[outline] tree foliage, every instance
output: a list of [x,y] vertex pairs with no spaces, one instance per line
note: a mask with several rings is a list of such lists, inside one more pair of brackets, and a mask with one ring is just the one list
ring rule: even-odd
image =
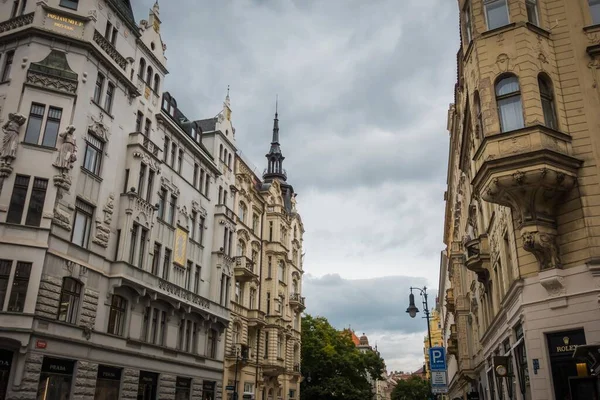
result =
[[384,370],[384,363],[380,356],[374,352],[361,353],[355,346],[348,331],[338,331],[330,325],[326,318],[307,315],[302,318],[302,369],[303,381],[301,385],[301,400],[363,400],[371,398],[371,385],[367,379],[380,380]]
[[424,400],[429,399],[430,389],[430,382],[417,376],[413,376],[406,380],[402,380],[398,381],[391,395],[391,400]]

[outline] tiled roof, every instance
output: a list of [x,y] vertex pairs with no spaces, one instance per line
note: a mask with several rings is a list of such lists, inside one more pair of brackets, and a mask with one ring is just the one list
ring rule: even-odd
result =
[[216,130],[217,117],[212,117],[214,118],[205,119],[196,121],[199,125],[203,133],[204,132],[211,132]]

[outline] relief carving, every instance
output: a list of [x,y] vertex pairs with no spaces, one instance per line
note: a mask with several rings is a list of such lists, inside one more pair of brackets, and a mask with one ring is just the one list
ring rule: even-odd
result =
[[97,244],[104,248],[107,248],[110,237],[110,225],[112,221],[112,217],[114,210],[114,194],[110,193],[106,203],[103,209],[104,216],[103,220],[96,218],[96,231],[93,243]]
[[500,141],[499,143],[500,155],[506,155],[520,153],[528,151],[531,149],[531,145],[529,136],[520,136]]
[[92,123],[88,125],[88,131],[105,142],[109,140],[110,134],[109,130],[103,122],[103,113],[100,113],[99,119],[97,119],[93,116],[90,116]]
[[562,267],[555,234],[539,232],[540,231],[534,231],[532,232],[523,232],[523,248],[528,251],[534,254],[540,265],[541,270],[543,270]]

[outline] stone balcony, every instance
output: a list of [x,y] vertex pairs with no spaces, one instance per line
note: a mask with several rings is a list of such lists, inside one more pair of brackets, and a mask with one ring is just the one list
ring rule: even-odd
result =
[[453,313],[455,312],[455,306],[454,289],[449,287],[446,291],[446,307],[448,311],[448,312]]
[[265,314],[266,313],[262,311],[257,309],[250,309],[252,310],[248,310],[247,314],[248,324],[249,327],[261,327],[266,325]]
[[234,224],[236,223],[236,219],[237,219],[235,214],[230,208],[223,204],[217,204],[215,207],[215,215],[223,215],[228,219]]
[[490,253],[488,236],[485,233],[477,238],[464,242],[465,256],[465,264],[466,268],[476,273],[479,282],[486,284],[489,278]]
[[247,257],[243,256],[239,256],[235,258],[235,268],[234,266],[235,279],[240,282],[246,282],[254,280],[258,282],[258,276],[255,272],[255,265],[253,261]]
[[565,134],[540,125],[535,125],[517,130],[491,135],[484,138],[474,157],[477,170],[473,183],[475,190],[484,201],[510,207],[523,239],[523,248],[534,254],[542,270],[561,266],[557,242],[556,219],[559,205],[576,183],[578,170],[583,161],[572,157],[571,137]]
[[128,146],[137,146],[142,149],[146,152],[148,156],[152,156],[159,164],[161,161],[161,157],[162,149],[141,132],[133,132],[129,134]]
[[291,308],[299,312],[301,312],[306,308],[305,305],[305,297],[303,297],[298,293],[292,293],[291,295],[290,293],[289,302]]
[[262,364],[263,368],[263,373],[268,376],[277,376],[285,373],[285,362],[283,359],[270,357],[263,360]]

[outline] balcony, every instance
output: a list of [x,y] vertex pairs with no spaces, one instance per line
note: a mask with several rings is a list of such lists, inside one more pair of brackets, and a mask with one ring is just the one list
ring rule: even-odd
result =
[[295,310],[300,312],[304,310],[306,308],[305,305],[305,297],[303,297],[298,293],[292,293],[289,298],[289,302],[290,306],[291,307]]
[[125,70],[127,65],[127,61],[116,49],[99,31],[95,30],[94,33],[93,39],[104,52],[123,70]]
[[446,290],[446,306],[447,310],[451,313],[454,313],[455,309],[455,300],[453,290],[453,288],[450,288]]
[[474,159],[478,170],[473,181],[475,190],[483,200],[511,208],[515,219],[523,237],[523,248],[527,251],[532,252],[538,261],[541,270],[560,267],[561,263],[556,239],[557,235],[556,222],[559,207],[565,197],[576,184],[577,176],[582,161],[571,156],[572,152],[571,137],[565,134],[540,125],[535,125],[513,131],[496,134],[485,137],[475,155]]
[[464,243],[464,247],[466,255],[465,264],[466,268],[476,273],[478,278],[478,281],[484,284],[488,283],[489,275],[490,254],[488,236],[484,234],[477,238]]
[[136,145],[144,149],[146,153],[156,159],[157,162],[160,163],[160,156],[162,152],[162,149],[141,132],[131,132],[129,136],[128,146],[134,146]]
[[215,206],[215,215],[223,215],[228,218],[231,222],[235,224],[237,219],[235,213],[229,208],[225,205],[223,204],[219,204]]
[[0,34],[32,24],[34,19],[34,13],[28,13],[30,14],[25,14],[5,21],[0,24]]
[[245,282],[254,280],[258,281],[258,275],[254,271],[255,266],[252,260],[244,256],[239,256],[235,258],[235,268],[234,266],[235,279],[240,282]]
[[266,313],[262,311],[257,309],[252,309],[247,312],[248,326],[251,327],[261,327],[266,325],[265,314]]
[[276,359],[272,358],[268,358],[263,360],[263,373],[268,376],[276,376],[281,375],[285,373],[285,363],[283,359],[276,358]]

